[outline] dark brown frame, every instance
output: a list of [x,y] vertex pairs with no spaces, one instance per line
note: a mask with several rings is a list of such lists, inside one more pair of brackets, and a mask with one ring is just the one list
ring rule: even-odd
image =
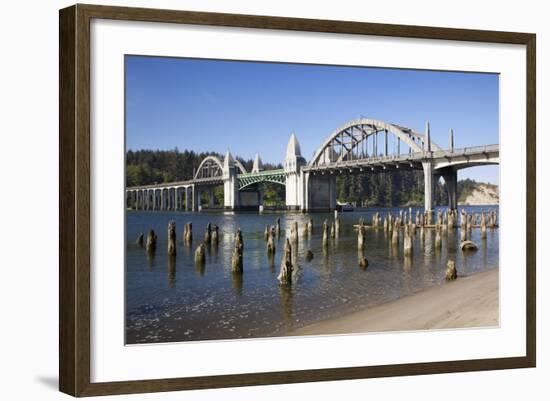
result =
[[[60,274],[59,289],[59,390],[74,396],[82,396],[163,391],[351,379],[534,367],[536,363],[536,150],[536,34],[504,32],[322,20],[120,7],[85,5],[79,4],[60,10],[59,19],[60,70],[59,81],[60,168],[59,173]],[[90,126],[90,22],[91,18],[285,30],[466,41],[518,44],[526,46],[527,96],[527,114],[526,125],[527,139],[526,292],[526,356],[518,357],[421,363],[244,374],[95,383],[90,383]]]

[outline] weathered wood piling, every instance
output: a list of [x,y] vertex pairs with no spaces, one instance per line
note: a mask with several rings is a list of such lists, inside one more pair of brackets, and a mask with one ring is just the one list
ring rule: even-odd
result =
[[404,248],[404,255],[407,256],[411,256],[413,252],[413,244],[412,237],[410,233],[410,229],[409,226],[405,226],[404,233],[404,238],[403,242]]
[[448,281],[452,281],[457,279],[457,271],[455,263],[456,262],[452,260],[448,260],[447,265],[447,267],[445,273],[445,279]]
[[283,254],[281,259],[280,272],[278,276],[278,279],[281,285],[290,285],[292,282],[292,249],[291,244],[288,238],[286,238]]
[[157,241],[157,237],[153,229],[149,229],[146,242],[146,248],[147,252],[151,253],[155,251],[156,249]]
[[324,247],[328,246],[329,230],[328,223],[329,222],[325,219],[323,223],[323,240],[322,238],[323,245]]
[[482,210],[481,217],[481,237],[482,239],[486,239],[487,237],[487,228],[485,214]]
[[172,255],[170,256],[176,255],[176,224],[173,220],[168,223],[168,244],[167,249],[168,255]]
[[399,231],[400,227],[399,219],[397,219],[394,224],[394,227],[392,233],[392,237],[391,242],[394,247],[398,246],[399,242]]
[[359,223],[357,237],[357,242],[358,248],[359,250],[363,250],[365,246],[365,237],[366,231],[363,220],[361,219]]
[[366,270],[369,264],[369,262],[367,258],[363,255],[360,255],[358,259],[358,261],[359,267],[360,267],[364,270]]
[[142,233],[140,233],[137,238],[136,240],[136,244],[142,248],[144,247],[144,234]]
[[188,244],[192,243],[193,238],[192,229],[192,224],[193,223],[189,222],[184,225],[183,240],[184,242]]
[[275,247],[274,234],[272,230],[269,230],[268,233],[267,247],[267,251],[268,255],[274,255],[275,253]]
[[435,237],[434,246],[436,250],[442,249],[441,248],[441,243],[442,243],[441,239],[441,235],[440,231],[441,231],[439,227],[437,227],[435,231]]
[[204,242],[207,246],[208,245],[211,243],[211,233],[212,229],[211,227],[211,223],[208,223],[208,224],[205,230],[204,237]]
[[280,236],[280,218],[278,218],[276,219],[275,230],[275,234],[278,239]]
[[202,243],[198,245],[195,251],[194,258],[195,264],[204,264],[205,262],[205,245]]
[[242,239],[242,234],[240,228],[235,235],[235,245],[234,249],[232,253],[232,258],[231,265],[233,273],[243,273],[243,249],[244,245]]
[[298,222],[296,221],[294,221],[291,226],[290,238],[292,243],[297,245],[299,237],[298,236]]

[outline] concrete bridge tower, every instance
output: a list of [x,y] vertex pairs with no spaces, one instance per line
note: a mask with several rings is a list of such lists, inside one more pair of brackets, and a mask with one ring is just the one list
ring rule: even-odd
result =
[[237,168],[231,152],[228,149],[224,157],[223,166],[224,197],[224,208],[226,209],[233,210],[239,206],[238,180],[237,179]]
[[255,158],[253,164],[252,171],[250,172],[254,173],[258,173],[263,170],[263,167],[261,159],[259,153],[256,153]]
[[299,143],[294,133],[292,133],[287,146],[286,155],[284,162],[284,166],[286,187],[286,207],[290,210],[300,210],[302,206],[304,188],[302,167],[306,165],[306,160],[302,157]]

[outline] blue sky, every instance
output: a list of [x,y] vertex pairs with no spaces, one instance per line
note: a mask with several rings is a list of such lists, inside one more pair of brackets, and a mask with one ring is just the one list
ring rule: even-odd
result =
[[[447,149],[449,127],[454,129],[455,148],[499,143],[498,116],[498,75],[486,74],[373,68],[249,62],[133,56],[126,56],[126,140],[128,149],[171,149],[224,152],[229,148],[233,154],[249,159],[259,152],[263,160],[274,163],[282,162],[290,134],[296,132],[304,157],[308,160],[331,132],[348,121],[363,116],[401,125],[423,132],[426,120],[430,121],[432,141]],[[498,166],[489,166],[460,170],[458,179],[467,177],[486,182],[498,183]]]

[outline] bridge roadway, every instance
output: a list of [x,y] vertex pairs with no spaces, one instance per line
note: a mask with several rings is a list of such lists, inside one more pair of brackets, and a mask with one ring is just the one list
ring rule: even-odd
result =
[[[453,130],[449,131],[449,148],[445,150],[431,142],[428,123],[424,135],[404,127],[369,119],[353,120],[334,132],[317,151],[308,164],[302,156],[296,136],[292,134],[288,144],[283,169],[263,170],[260,156],[256,155],[252,171],[247,172],[242,164],[233,158],[230,152],[226,152],[223,161],[215,156],[208,156],[201,163],[190,180],[133,187],[126,188],[128,206],[143,210],[200,210],[201,193],[208,192],[208,207],[214,207],[214,188],[223,185],[224,199],[223,207],[230,210],[255,209],[263,203],[262,183],[269,182],[286,186],[285,202],[288,209],[307,211],[323,211],[336,209],[336,176],[350,174],[372,174],[382,172],[394,172],[413,169],[424,171],[425,210],[432,210],[434,185],[441,176],[445,180],[450,208],[456,209],[457,171],[469,167],[499,163],[499,144],[454,149]],[[388,134],[394,134],[394,152],[390,153]],[[402,147],[408,148],[405,153],[400,152]],[[377,151],[382,141],[382,152]]]

